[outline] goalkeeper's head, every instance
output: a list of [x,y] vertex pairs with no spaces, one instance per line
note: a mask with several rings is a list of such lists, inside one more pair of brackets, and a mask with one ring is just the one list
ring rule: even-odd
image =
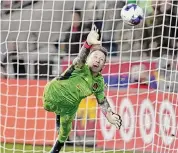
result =
[[90,53],[87,60],[87,64],[92,72],[97,73],[101,72],[104,67],[105,63],[106,63],[107,55],[107,49],[103,47],[100,45],[93,45],[90,50]]

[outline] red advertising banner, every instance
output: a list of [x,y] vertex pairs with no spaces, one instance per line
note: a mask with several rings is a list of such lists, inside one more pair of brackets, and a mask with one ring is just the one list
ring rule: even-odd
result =
[[42,106],[43,106],[42,97],[43,91],[46,81],[27,80],[5,79],[1,79],[1,123],[0,128],[1,126],[1,137],[0,142],[18,143],[39,144],[52,144],[56,138],[55,121],[55,117],[54,113],[50,113],[44,110]]
[[[98,147],[106,148],[131,150],[135,149],[149,151],[153,150],[160,153],[165,152],[175,153],[178,145],[178,95],[174,94],[165,94],[152,91],[144,91],[144,93],[138,93],[125,91],[123,92],[119,92],[115,90],[110,90],[107,95],[111,105],[122,117],[123,121],[123,125],[120,130],[116,130],[115,127],[110,125],[99,110],[97,116],[97,106],[95,98],[91,97],[86,101],[81,102],[80,109],[78,110],[77,117],[74,123],[74,128],[71,134],[71,139],[74,135],[76,137],[72,140],[80,140],[84,138],[83,142],[86,141],[91,143],[96,142]],[[20,143],[41,144],[39,145],[48,144],[53,144],[57,135],[55,124],[55,114],[45,111],[42,106],[42,100],[43,88],[47,81],[27,80],[11,80],[1,79],[1,137],[1,142]],[[99,118],[97,124],[95,118]]]
[[[42,96],[44,87],[48,81],[44,80],[39,80],[41,81],[33,80],[27,80],[5,79],[1,79],[1,91],[0,95],[1,101],[1,123],[0,127],[1,131],[0,130],[1,135],[0,142],[17,143],[25,143],[37,145],[49,144],[52,145],[56,139],[57,136],[55,120],[55,114],[50,112],[45,111],[43,108]],[[84,144],[84,139],[89,144],[94,144],[94,136],[96,124],[97,108],[96,110],[97,105],[96,100],[92,95],[86,99],[82,100],[79,106],[79,109],[76,116],[76,120],[73,123],[73,129],[70,136],[70,140],[77,140],[81,142],[81,138]]]
[[152,93],[144,92],[146,93],[123,92],[118,93],[115,91],[111,91],[113,92],[109,92],[109,100],[112,107],[117,112],[122,116],[123,124],[120,130],[117,129],[113,126],[108,123],[106,118],[103,115],[101,111],[98,111],[98,117],[99,119],[97,123],[97,146],[103,148],[111,149],[128,150],[137,150],[149,152],[158,152],[160,153],[165,152],[178,153],[178,94],[172,94],[158,93],[154,92]]

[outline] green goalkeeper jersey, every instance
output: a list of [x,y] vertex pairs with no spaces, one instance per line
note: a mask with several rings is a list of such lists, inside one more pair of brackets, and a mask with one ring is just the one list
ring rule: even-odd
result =
[[[71,91],[71,97],[72,101],[79,101],[79,102],[84,98],[92,94],[94,94],[97,98],[101,100],[104,99],[104,81],[103,77],[100,73],[96,76],[94,76],[92,75],[90,70],[88,66],[89,65],[84,65],[83,68],[75,68],[71,76],[66,82],[70,84],[70,88],[67,90]],[[75,90],[77,90],[77,93],[75,93]]]
[[94,94],[98,100],[103,100],[105,96],[104,95],[104,81],[103,77],[100,73],[96,76],[93,76],[88,66],[86,64],[82,66],[84,67],[78,68],[76,67],[73,71],[68,79],[61,80],[59,79],[55,79],[49,82],[45,88],[44,95],[44,101],[46,98],[46,101],[52,103],[56,105],[54,113],[55,112],[58,114],[65,113],[69,114],[73,114],[77,111],[80,101],[90,95]]

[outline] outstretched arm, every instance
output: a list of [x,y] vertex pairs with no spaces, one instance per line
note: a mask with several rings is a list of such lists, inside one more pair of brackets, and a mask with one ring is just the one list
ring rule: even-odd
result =
[[88,54],[89,56],[90,49],[92,46],[93,45],[102,43],[99,41],[98,40],[99,37],[98,30],[95,25],[94,25],[90,33],[88,34],[87,39],[80,51],[77,57],[74,59],[73,64],[76,67],[80,68],[85,64]]
[[79,52],[78,56],[74,59],[72,65],[74,65],[76,67],[80,68],[85,64],[87,57],[88,56],[90,51],[91,45],[88,45],[87,41],[86,41]]
[[87,39],[79,52],[78,55],[73,61],[72,65],[66,69],[67,70],[63,72],[60,78],[61,79],[65,79],[69,78],[71,74],[74,70],[77,66],[77,68],[81,68],[85,63],[88,55],[89,55],[90,51],[90,47],[91,49],[92,45],[99,44],[101,44],[100,40],[99,42],[98,39],[99,37],[98,30],[95,25],[94,27],[93,25],[93,27],[90,33],[88,34]]
[[85,64],[87,57],[89,54],[90,50],[89,50],[91,47],[92,46],[87,44],[89,43],[85,42],[80,51],[78,55],[73,61],[72,65],[69,66],[61,75],[60,80],[69,78],[74,70],[76,66],[77,67],[80,68]]
[[99,105],[101,109],[101,110],[109,122],[114,125],[118,128],[120,129],[121,125],[122,125],[122,121],[120,115],[117,114],[113,112],[107,99],[106,100],[106,96],[102,101],[98,99],[97,100]]

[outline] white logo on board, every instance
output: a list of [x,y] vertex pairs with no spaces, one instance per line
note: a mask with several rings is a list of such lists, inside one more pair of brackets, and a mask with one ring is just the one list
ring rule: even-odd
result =
[[175,135],[176,129],[176,117],[174,109],[171,103],[167,100],[166,100],[162,102],[160,108],[159,113],[160,113],[159,117],[160,129],[160,133],[162,137],[163,141],[165,145],[170,145],[173,141],[174,137],[171,135]]
[[[152,103],[149,99],[145,99],[137,106],[135,107],[140,107],[139,112],[139,114],[135,115],[133,104],[129,98],[122,98],[120,102],[119,111],[119,115],[121,115],[122,121],[122,125],[120,131],[119,129],[120,135],[123,141],[128,142],[132,139],[136,129],[136,117],[138,117],[139,127],[139,128],[142,140],[143,139],[144,143],[150,143],[153,141],[154,135],[156,128],[156,116],[154,115],[158,115],[159,120],[157,124],[159,124],[159,131],[163,141],[165,145],[169,145],[174,142],[172,141],[175,139],[174,135],[176,135],[176,117],[174,108],[172,104],[167,100],[161,102],[159,109],[158,114],[155,114],[155,109]],[[100,125],[102,134],[104,139],[107,140],[112,140],[116,134],[116,130],[115,126],[111,125],[107,120],[101,111],[100,112]],[[111,98],[107,98],[113,110],[115,108],[113,100]]]
[[121,126],[120,132],[121,136],[124,141],[129,142],[132,138],[134,133],[135,123],[135,117],[134,110],[132,104],[132,103],[129,98],[124,98],[121,100],[121,104],[119,110],[119,114],[121,115],[122,119],[122,128]]
[[149,99],[145,99],[141,104],[140,108],[140,112],[139,116],[140,116],[139,122],[140,128],[140,133],[142,138],[145,143],[149,143],[152,142],[155,128],[155,121],[154,108],[150,100]]

